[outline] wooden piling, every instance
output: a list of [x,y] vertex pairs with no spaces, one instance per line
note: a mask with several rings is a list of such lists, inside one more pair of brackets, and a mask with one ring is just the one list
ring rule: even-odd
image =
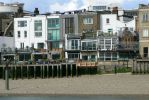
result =
[[17,66],[15,64],[15,78],[17,81]]
[[21,64],[21,77],[23,80],[23,66]]
[[34,64],[34,79],[36,79],[36,66]]
[[76,75],[78,78],[78,66],[76,64]]
[[29,66],[27,64],[27,77],[29,80]]
[[42,76],[43,74],[43,78],[46,78],[44,77],[45,75],[45,67],[46,66],[42,65],[43,69],[42,72],[43,72]]
[[66,62],[66,77],[68,77],[68,64]]
[[4,81],[5,79],[5,69],[4,64],[2,69],[3,69],[2,73]]
[[52,77],[54,77],[54,65],[52,65]]
[[42,66],[40,64],[40,76],[42,79]]
[[57,77],[59,77],[59,65],[57,63]]
[[47,65],[47,78],[49,78],[49,65]]
[[71,77],[73,77],[73,65],[71,63]]
[[62,77],[62,64],[60,64],[60,77]]
[[12,66],[11,69],[11,77],[13,81],[14,79],[14,69],[13,71],[14,66]]

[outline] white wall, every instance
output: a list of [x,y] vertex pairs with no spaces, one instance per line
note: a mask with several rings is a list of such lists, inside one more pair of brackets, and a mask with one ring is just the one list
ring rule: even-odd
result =
[[[101,29],[99,30],[103,30],[102,31],[107,33],[108,31],[108,29],[113,29],[113,33],[116,33],[117,31],[117,34],[120,29],[121,28],[128,27],[129,28],[133,28],[133,32],[135,29],[135,20],[133,20],[129,22],[126,23],[122,21],[117,20],[117,15],[115,14],[102,14],[100,18],[100,23]],[[109,23],[106,23],[106,19],[109,18]]]
[[0,39],[0,51],[1,53],[1,48],[2,50],[4,43],[6,47],[4,48],[11,48],[13,51],[15,46],[14,39],[13,37],[5,37],[1,36]]
[[[19,18],[15,18],[14,21],[14,29],[15,43],[15,47],[19,48],[21,47],[20,44],[23,43],[24,43],[24,47],[28,46],[31,47],[33,42],[34,46],[34,48],[37,48],[37,43],[44,43],[44,49],[47,49],[47,42],[46,44],[47,36],[47,29],[46,16],[37,16],[35,17],[31,17]],[[34,27],[34,21],[36,20],[42,20],[42,35],[41,37],[37,37],[35,36]],[[27,22],[27,27],[18,27],[18,21],[23,21],[26,20]],[[21,37],[19,39],[18,36],[18,31],[22,32],[21,33]],[[24,37],[24,31],[27,31],[27,38]]]

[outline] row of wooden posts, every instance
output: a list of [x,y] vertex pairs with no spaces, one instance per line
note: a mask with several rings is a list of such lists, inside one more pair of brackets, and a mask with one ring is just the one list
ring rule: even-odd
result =
[[140,73],[141,74],[145,74],[149,73],[149,61],[138,60],[140,61],[135,61],[132,68],[132,73],[136,74]]
[[[67,76],[65,77],[72,76],[70,77],[77,76],[78,76],[78,67],[74,64],[50,64],[52,65],[46,64],[47,65],[43,64],[45,65],[40,64],[42,65],[10,65],[9,68],[9,77],[13,79],[22,78],[22,79],[25,78],[39,78],[37,77],[43,78],[56,77],[60,77]],[[2,72],[2,78],[4,78],[5,74],[5,66],[1,66],[0,68],[3,70],[1,70]]]

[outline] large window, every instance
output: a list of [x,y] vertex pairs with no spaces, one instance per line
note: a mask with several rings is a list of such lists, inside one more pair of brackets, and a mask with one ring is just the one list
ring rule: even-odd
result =
[[65,18],[65,32],[66,34],[70,33],[74,33],[74,18]]
[[34,22],[34,26],[35,36],[38,37],[42,36],[42,20],[35,20]]
[[57,29],[53,30],[55,29],[51,30],[48,30],[48,40],[53,40],[51,41],[60,40],[60,30]]
[[72,40],[71,43],[71,49],[73,50],[77,50],[78,48],[78,40]]
[[60,24],[59,23],[59,19],[58,18],[54,18],[52,19],[48,19],[48,28],[59,28]]
[[93,18],[89,17],[85,17],[83,20],[84,24],[93,24]]
[[149,37],[148,30],[149,29],[144,29],[143,32],[143,37]]
[[96,50],[96,42],[95,41],[93,42],[82,42],[82,50]]
[[18,27],[27,27],[27,21],[18,21]]
[[117,52],[100,52],[99,57],[100,60],[104,61],[108,61],[111,60],[109,61],[113,60],[111,61],[117,60],[118,56],[117,58]]
[[37,43],[38,49],[43,49],[44,47],[44,43]]
[[59,48],[59,46],[60,42],[52,42],[52,48]]
[[148,21],[148,17],[149,19],[148,14],[149,13],[147,13],[143,14],[142,22],[143,21],[144,22]]
[[71,59],[78,59],[80,55],[79,53],[68,53],[68,58]]
[[144,47],[143,49],[144,55],[144,57],[148,57],[148,47]]

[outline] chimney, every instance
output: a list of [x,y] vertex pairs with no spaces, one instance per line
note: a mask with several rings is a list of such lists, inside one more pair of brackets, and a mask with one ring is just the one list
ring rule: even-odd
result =
[[112,14],[118,14],[118,7],[113,7],[112,10]]
[[34,12],[34,16],[39,15],[39,11],[38,8],[35,8]]

